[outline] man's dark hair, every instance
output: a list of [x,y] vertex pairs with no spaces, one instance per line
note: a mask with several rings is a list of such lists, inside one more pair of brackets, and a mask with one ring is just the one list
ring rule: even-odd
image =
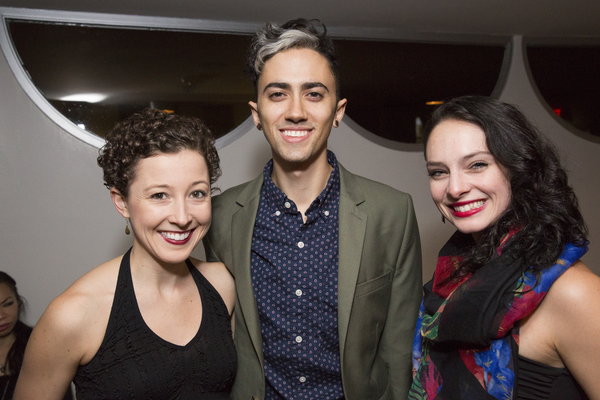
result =
[[334,77],[336,86],[336,98],[340,99],[340,92],[339,71],[332,40],[327,35],[327,30],[324,24],[318,20],[293,19],[280,26],[273,23],[267,23],[264,28],[258,31],[254,36],[248,53],[246,70],[252,81],[256,91],[258,80],[267,61],[278,53],[287,50],[308,48],[317,52],[327,59],[331,71]]

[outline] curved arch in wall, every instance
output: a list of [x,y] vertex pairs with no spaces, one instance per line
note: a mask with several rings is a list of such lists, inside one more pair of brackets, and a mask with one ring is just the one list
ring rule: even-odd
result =
[[[259,28],[259,24],[184,19],[180,18],[150,17],[74,12],[9,8],[0,8],[0,46],[13,73],[23,89],[42,112],[63,129],[75,137],[92,146],[99,148],[105,143],[103,138],[77,125],[56,109],[32,81],[23,66],[19,56],[12,43],[7,20],[27,21],[66,24],[101,27],[112,27],[149,30],[155,31],[160,30],[188,32],[193,31],[207,33],[219,33],[226,32],[236,35],[243,34],[247,35]],[[237,130],[246,124],[244,123],[233,130],[234,137]]]
[[[533,38],[529,38],[516,37],[515,40],[521,40],[521,49],[523,61],[528,80],[535,95],[541,105],[553,120],[566,130],[580,138],[596,143],[600,143],[600,136],[596,136],[590,133],[577,128],[567,121],[559,116],[557,114],[553,109],[542,93],[537,83],[529,61],[529,56],[527,50],[527,46],[532,43],[541,44],[545,44],[544,40]],[[574,39],[569,39],[568,44],[575,44],[579,45],[584,44],[593,44],[598,45],[598,40],[592,41],[588,39],[574,43]],[[554,42],[550,42],[550,44],[557,44],[555,41]]]
[[[95,27],[113,27],[140,30],[155,30],[190,31],[209,33],[249,34],[260,28],[261,24],[239,23],[157,17],[146,17],[88,13],[7,8],[0,8],[0,45],[16,78],[24,90],[39,108],[64,130],[93,147],[100,147],[105,143],[103,138],[79,126],[58,110],[43,94],[32,81],[11,41],[7,20],[26,21],[36,21],[50,23],[80,25]],[[354,40],[357,47],[365,40],[373,40],[375,44],[389,49],[389,42],[399,42],[403,40],[410,47],[420,46],[426,39],[428,44],[434,44],[437,49],[446,44],[501,44],[506,49],[492,96],[500,92],[510,57],[507,38],[501,37],[474,38],[467,35],[441,36],[436,41],[428,37],[421,41],[406,37],[406,33],[356,30],[361,37],[356,37],[356,32],[333,27],[329,30],[333,37],[344,37],[341,42]],[[369,140],[381,146],[404,151],[420,151],[421,147],[419,143],[406,143],[396,137],[391,140],[381,136],[381,132],[373,133],[361,126],[347,115],[346,123],[354,130]],[[254,127],[249,116],[239,125],[217,140],[217,146],[221,148],[226,146]],[[399,129],[397,123],[386,129],[395,118],[390,117],[381,129],[386,133],[398,131],[404,135],[404,130],[412,128]],[[441,60],[437,60],[430,67],[437,67],[433,71],[445,73],[444,67],[440,69]],[[453,83],[461,79],[449,75],[446,80]],[[354,89],[359,93],[365,93],[359,87]],[[384,57],[369,56],[370,60]],[[404,107],[396,105],[396,112]],[[455,88],[448,93],[457,93]],[[369,72],[361,75],[369,77]],[[227,132],[228,128],[219,131]],[[402,91],[402,84],[398,90]],[[365,118],[357,115],[356,118]]]

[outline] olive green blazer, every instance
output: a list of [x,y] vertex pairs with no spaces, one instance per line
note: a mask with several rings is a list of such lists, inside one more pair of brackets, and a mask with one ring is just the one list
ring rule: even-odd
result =
[[[390,399],[406,399],[412,377],[411,356],[413,335],[422,294],[421,250],[419,234],[411,197],[388,186],[351,174],[340,165],[339,244],[338,303],[338,326],[343,388],[347,400]],[[238,356],[238,371],[232,394],[233,399],[264,399],[265,385],[261,331],[257,307],[251,280],[251,244],[255,220],[258,209],[263,180],[263,173],[256,179],[228,190],[213,198],[213,211],[212,226],[203,241],[208,261],[221,261],[230,269],[236,280],[235,339]]]

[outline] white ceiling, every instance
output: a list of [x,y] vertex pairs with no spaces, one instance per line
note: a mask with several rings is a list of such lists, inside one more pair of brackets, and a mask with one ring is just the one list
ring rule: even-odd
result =
[[328,27],[341,31],[349,28],[356,33],[356,28],[366,28],[369,32],[378,31],[384,36],[424,39],[435,37],[460,35],[483,38],[487,37],[521,35],[528,37],[547,38],[553,41],[564,39],[591,39],[596,42],[600,39],[600,0],[303,0],[67,0],[0,0],[0,6],[152,16],[158,16],[253,23],[263,23],[267,21],[281,22],[298,17],[321,19]]

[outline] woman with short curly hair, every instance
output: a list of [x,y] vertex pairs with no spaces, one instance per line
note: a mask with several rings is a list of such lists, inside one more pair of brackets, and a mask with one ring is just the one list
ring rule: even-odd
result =
[[211,133],[199,119],[148,109],[121,122],[108,134],[98,159],[115,208],[126,220],[125,234],[133,233],[133,245],[127,253],[95,268],[77,281],[50,304],[33,331],[16,392],[19,399],[59,399],[73,379],[79,399],[229,399],[237,364],[232,334],[232,316],[234,304],[234,280],[223,263],[206,263],[189,257],[191,252],[208,230],[211,222],[211,192],[220,173],[219,160]]

